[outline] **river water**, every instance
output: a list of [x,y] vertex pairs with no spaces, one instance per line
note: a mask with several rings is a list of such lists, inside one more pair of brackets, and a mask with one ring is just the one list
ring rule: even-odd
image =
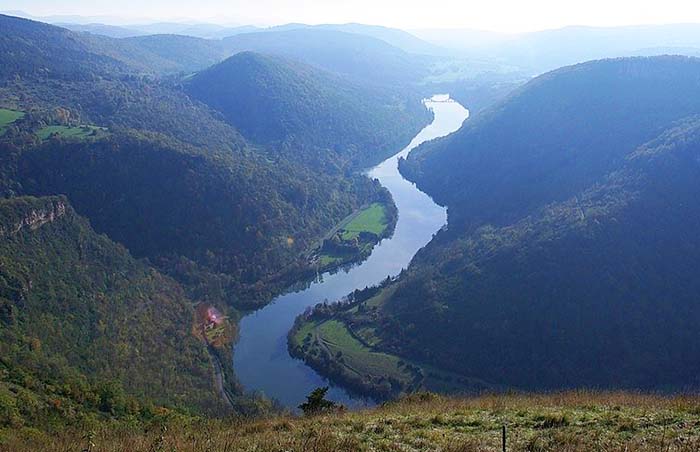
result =
[[[287,335],[296,317],[308,307],[324,301],[335,301],[355,290],[378,284],[388,276],[394,276],[407,266],[417,251],[428,243],[432,237],[446,222],[446,210],[401,176],[397,168],[398,157],[405,156],[414,148],[424,142],[447,135],[459,129],[468,115],[468,111],[456,102],[445,102],[450,96],[438,94],[424,104],[434,112],[434,121],[415,136],[407,147],[369,171],[368,176],[376,179],[391,192],[399,213],[397,225],[393,236],[384,240],[375,247],[370,257],[361,264],[334,274],[323,274],[306,289],[282,295],[265,307],[243,318],[240,324],[240,337],[234,349],[234,371],[247,392],[260,392],[290,408],[297,407],[314,388],[329,385],[328,381],[302,362],[291,357],[287,350]],[[352,407],[368,405],[371,401],[354,397],[341,387],[331,385],[327,398]]]

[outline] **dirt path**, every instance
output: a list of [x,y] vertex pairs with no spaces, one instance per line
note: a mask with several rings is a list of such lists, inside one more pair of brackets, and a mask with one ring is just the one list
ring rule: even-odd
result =
[[225,387],[225,377],[220,360],[212,350],[210,346],[207,346],[207,350],[211,360],[214,372],[215,385],[217,390],[222,398],[231,408],[235,407]]

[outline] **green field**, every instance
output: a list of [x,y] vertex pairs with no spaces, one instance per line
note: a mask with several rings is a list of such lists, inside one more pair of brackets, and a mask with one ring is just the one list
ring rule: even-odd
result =
[[380,236],[388,226],[388,223],[385,205],[378,203],[373,203],[367,208],[363,210],[348,223],[342,229],[341,235],[344,240],[351,240],[358,236],[362,232],[370,232]]
[[[307,319],[296,325],[290,344],[299,356],[321,373],[344,382],[361,380],[361,390],[379,397],[386,397],[386,387],[382,387],[382,381],[391,380],[401,388],[396,386],[392,389],[394,395],[402,391],[425,390],[450,393],[475,392],[487,390],[498,390],[499,388],[486,382],[463,375],[456,374],[427,364],[386,352],[382,349],[382,338],[378,325],[371,321],[376,313],[395,291],[395,287],[391,286],[364,301],[327,317]],[[347,324],[348,316],[354,320]]]
[[0,108],[0,135],[4,134],[6,127],[24,116],[25,114],[24,112],[5,109]]
[[318,264],[320,268],[326,268],[332,266],[341,264],[346,261],[346,256],[341,256],[333,255],[329,253],[320,254]]
[[[337,246],[332,247],[322,246],[317,255],[319,269],[326,269],[361,260],[369,255],[376,244],[385,234],[391,222],[387,213],[387,206],[381,203],[374,203],[346,218],[329,236]],[[362,236],[362,233],[370,233]]]
[[342,363],[346,370],[359,376],[370,375],[378,375],[389,377],[408,382],[413,376],[403,370],[398,357],[384,353],[374,351],[366,346],[352,335],[344,323],[337,320],[329,320],[319,323],[310,323],[303,326],[296,337],[303,338],[311,334],[316,347],[323,347],[334,356],[342,356]]
[[65,126],[48,126],[41,129],[36,133],[40,139],[45,140],[49,139],[53,135],[55,134],[63,138],[82,140],[92,137],[96,138],[100,138],[106,135],[106,128],[89,125],[90,126],[81,126],[77,127]]

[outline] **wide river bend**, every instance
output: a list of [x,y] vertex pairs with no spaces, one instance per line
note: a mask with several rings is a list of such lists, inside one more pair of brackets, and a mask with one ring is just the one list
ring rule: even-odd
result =
[[[306,289],[281,295],[265,307],[243,318],[240,325],[240,337],[234,348],[234,370],[246,391],[260,392],[290,408],[296,408],[314,388],[328,384],[327,380],[299,360],[292,358],[287,352],[287,335],[296,317],[308,307],[324,301],[335,301],[355,290],[378,284],[389,276],[394,276],[407,266],[417,251],[428,243],[432,237],[446,222],[446,210],[402,177],[398,170],[398,157],[405,157],[414,148],[427,141],[447,135],[459,129],[469,114],[465,108],[445,95],[438,95],[424,102],[434,113],[434,121],[416,135],[408,146],[369,171],[368,176],[376,179],[391,192],[399,213],[398,220],[394,234],[377,245],[368,259],[346,271],[322,275]],[[353,396],[339,386],[331,385],[328,398],[352,407],[372,403]]]

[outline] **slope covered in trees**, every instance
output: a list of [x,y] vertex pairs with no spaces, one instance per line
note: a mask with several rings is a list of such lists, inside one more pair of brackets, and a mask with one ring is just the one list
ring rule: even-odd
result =
[[121,418],[155,415],[154,408],[160,406],[214,413],[223,407],[214,389],[205,347],[190,334],[193,312],[191,302],[177,283],[132,258],[125,248],[94,232],[85,219],[78,216],[64,197],[21,197],[0,201],[0,372],[0,427],[27,425],[48,427],[85,421],[90,418]]
[[[284,158],[278,150],[255,148],[204,105],[188,97],[176,84],[129,74],[109,74],[93,60],[93,53],[75,50],[84,64],[83,79],[56,78],[57,71],[31,75],[21,58],[8,54],[5,60],[19,69],[7,75],[0,90],[3,105],[28,113],[3,138],[3,194],[67,195],[79,213],[88,217],[97,230],[124,244],[136,257],[147,257],[193,290],[192,295],[211,297],[241,306],[263,301],[273,290],[279,290],[305,269],[304,251],[337,223],[360,206],[385,198],[378,185],[359,175],[346,175],[329,156],[319,155],[320,164],[314,167]],[[50,124],[89,124],[105,127],[111,132],[103,140],[38,142],[36,131]],[[38,24],[40,30],[49,29],[57,39],[63,35],[61,29]],[[33,35],[19,32],[12,39],[31,42]],[[34,22],[22,21],[24,27],[33,30]],[[28,75],[19,78],[14,76],[26,68]],[[52,59],[41,62],[51,68]]]
[[683,389],[699,387],[697,355],[700,287],[695,272],[700,260],[698,197],[700,193],[700,82],[697,77],[700,60],[671,57],[598,61],[559,70],[534,80],[498,106],[467,122],[458,133],[418,149],[402,166],[404,172],[449,209],[449,226],[415,257],[409,269],[376,300],[335,316],[358,331],[372,329],[377,350],[488,382],[529,389],[589,386],[653,389]]
[[249,52],[242,52],[196,75],[186,83],[186,91],[219,112],[247,138],[255,142],[272,145],[284,153],[285,158],[307,162],[332,159],[342,168],[349,162],[354,168],[378,163],[399,149],[429,121],[429,112],[416,98],[409,100],[409,96],[397,90],[373,89],[349,82],[340,77],[304,64],[281,58],[265,56]]
[[515,92],[504,101],[465,124],[457,133],[423,146],[410,155],[400,169],[441,203],[449,206],[452,224],[463,222],[476,225],[485,222],[500,224],[517,219],[537,207],[550,202],[565,200],[593,184],[610,171],[619,167],[632,149],[657,136],[677,121],[700,111],[700,83],[697,78],[700,60],[686,57],[655,57],[596,61],[560,69],[538,77]]
[[405,52],[381,40],[368,36],[329,29],[313,28],[296,29],[239,34],[222,40],[224,47],[232,54],[244,51],[249,51],[291,58],[346,77],[352,80],[385,86],[412,84],[428,74],[422,58]]
[[145,136],[134,133],[117,133],[98,142],[51,142],[21,154],[17,160],[18,174],[24,192],[32,194],[65,193],[80,212],[90,218],[96,229],[124,244],[138,257],[147,257],[184,281],[203,285],[201,296],[223,298],[238,306],[263,301],[266,294],[264,282],[291,265],[303,270],[302,253],[337,222],[365,203],[379,199],[380,189],[372,182],[357,176],[343,180],[341,176],[321,174],[280,161],[272,165],[259,156],[235,157],[224,153],[212,154],[156,136]]
[[[311,270],[306,252],[337,223],[362,206],[388,198],[377,183],[339,167],[330,157],[319,156],[320,166],[287,159],[271,146],[252,145],[210,108],[185,94],[177,78],[155,78],[146,52],[124,57],[122,41],[85,36],[36,22],[0,16],[0,25],[11,27],[11,33],[3,34],[0,50],[0,106],[6,114],[0,141],[0,192],[6,200],[0,218],[9,222],[2,231],[15,231],[16,210],[39,210],[59,199],[65,214],[58,220],[6,239],[1,251],[2,295],[0,417],[4,425],[63,423],[95,418],[151,416],[153,407],[166,406],[185,411],[222,413],[222,390],[236,390],[229,361],[214,365],[193,333],[194,303],[216,304],[235,323],[242,309],[255,307]],[[235,409],[256,409],[245,400],[235,400]],[[212,367],[224,371],[213,379]],[[221,348],[230,360],[230,347]],[[46,217],[28,212],[28,218]]]

